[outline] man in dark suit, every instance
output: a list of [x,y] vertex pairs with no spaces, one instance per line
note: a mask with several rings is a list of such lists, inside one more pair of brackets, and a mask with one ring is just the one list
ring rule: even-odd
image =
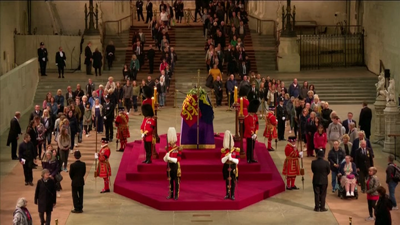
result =
[[153,48],[152,49],[152,45],[149,45],[149,49],[147,53],[147,57],[149,62],[149,68],[150,72],[148,73],[153,74],[154,66],[154,62],[155,52]]
[[361,110],[359,118],[359,128],[364,131],[367,139],[370,139],[371,131],[370,132],[371,128],[372,112],[371,110],[366,102],[363,102],[363,107]]
[[42,117],[42,113],[44,113],[40,110],[40,106],[39,105],[35,105],[35,109],[31,114],[29,118],[29,121],[31,121],[36,117],[34,116],[39,116],[40,118]]
[[249,71],[246,65],[246,62],[244,61],[243,60],[239,66],[239,76],[240,74],[242,81],[243,79],[243,77],[248,75]]
[[314,211],[319,212],[323,212],[328,210],[325,207],[325,203],[327,191],[328,183],[328,176],[330,173],[330,167],[329,162],[328,162],[322,158],[324,158],[324,151],[320,150],[317,153],[317,159],[312,161],[311,167],[313,174],[313,188],[314,192],[315,204]]
[[217,78],[213,85],[214,86],[214,90],[216,99],[216,106],[222,106],[222,100],[223,92],[222,87],[223,89],[223,84],[221,80],[221,77],[219,76],[217,76]]
[[56,56],[55,61],[58,68],[59,77],[57,78],[61,78],[61,74],[63,79],[64,77],[64,67],[66,67],[66,57],[65,52],[62,51],[62,47],[59,47],[59,51],[56,54]]
[[84,178],[84,177],[86,173],[86,165],[84,162],[80,161],[81,155],[80,151],[75,151],[74,154],[76,161],[70,165],[70,168],[69,175],[71,179],[72,195],[74,207],[74,209],[70,211],[73,213],[82,213],[83,211],[83,191],[85,183]]
[[88,42],[88,44],[85,49],[85,57],[86,73],[88,75],[92,75],[91,72],[92,68],[92,64],[93,58],[92,60],[93,55],[91,49],[91,44],[92,46],[91,42]]
[[110,100],[111,96],[107,95],[105,99],[106,102],[104,103],[103,108],[103,112],[105,127],[106,133],[105,135],[107,139],[111,142],[112,142],[113,136],[113,131],[114,113],[115,106]]
[[257,90],[255,86],[256,86],[256,84],[254,80],[251,84],[250,92],[248,94],[247,98],[249,101],[250,103],[253,99],[254,100],[258,99],[259,94],[259,90]]
[[276,115],[278,122],[278,137],[279,141],[285,141],[284,137],[285,127],[285,114],[283,104],[282,98],[281,100],[280,98],[279,103],[276,109]]
[[366,141],[366,144],[367,148],[370,148],[372,156],[374,159],[374,154],[371,143],[370,143],[369,139],[365,138],[365,133],[362,131],[357,132],[358,138],[355,139],[352,144],[352,149],[350,154],[353,159],[354,160],[357,150],[358,149],[359,149],[361,145],[361,141],[364,140]]
[[359,181],[361,185],[362,192],[365,193],[366,188],[365,183],[366,185],[366,179],[368,176],[368,171],[370,167],[374,166],[372,153],[370,148],[368,148],[365,140],[362,140],[360,146],[361,147],[357,149],[354,160],[355,163],[357,168],[357,172],[359,173]]
[[10,123],[10,128],[8,137],[7,142],[7,146],[10,146],[11,143],[11,152],[12,160],[18,160],[17,153],[17,147],[19,136],[21,134],[21,128],[19,123],[20,115],[21,117],[20,112],[16,111],[14,117]]
[[152,21],[153,17],[153,5],[151,1],[149,0],[147,1],[146,10],[147,11],[146,22],[144,23],[148,24],[147,23]]
[[47,76],[46,73],[46,69],[48,58],[48,54],[47,50],[44,46],[44,44],[42,41],[40,44],[40,48],[37,50],[38,60],[40,64],[41,76]]
[[137,2],[136,0],[136,4],[137,12],[138,20],[139,22],[141,17],[144,22],[143,9],[143,2],[142,0],[138,0]]
[[351,119],[353,118],[353,114],[352,112],[348,112],[348,119],[343,121],[342,120],[342,125],[344,126],[346,130],[346,134],[348,134],[350,130],[349,128],[351,123],[353,122],[356,125],[357,124],[355,120]]
[[89,80],[88,78],[88,84],[86,86],[86,95],[88,98],[88,99],[92,96],[92,92],[96,90],[95,85],[90,78]]

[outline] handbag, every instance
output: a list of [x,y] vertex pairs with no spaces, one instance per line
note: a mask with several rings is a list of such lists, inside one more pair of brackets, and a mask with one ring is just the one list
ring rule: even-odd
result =
[[55,175],[55,179],[57,182],[61,182],[63,180],[63,176],[59,173]]
[[354,174],[350,174],[346,176],[348,180],[349,179],[354,179],[355,178]]

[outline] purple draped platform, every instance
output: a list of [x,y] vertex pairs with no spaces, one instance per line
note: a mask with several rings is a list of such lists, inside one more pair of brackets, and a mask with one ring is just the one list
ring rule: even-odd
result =
[[201,117],[200,119],[199,134],[199,147],[197,147],[197,123],[194,124],[190,127],[182,118],[181,133],[181,146],[185,149],[214,149],[215,147],[215,143],[213,126],[212,122],[211,124],[204,122]]

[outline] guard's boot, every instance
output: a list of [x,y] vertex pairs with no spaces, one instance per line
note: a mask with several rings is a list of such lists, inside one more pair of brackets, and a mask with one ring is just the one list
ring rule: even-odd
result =
[[235,196],[233,195],[235,195],[236,181],[237,183],[236,178],[234,178],[233,180],[232,178],[231,189],[231,200],[235,200]]
[[175,194],[174,199],[177,200],[178,200],[179,196],[179,193],[180,189],[179,191],[180,185],[180,178],[177,178],[175,182]]
[[230,180],[226,179],[226,197],[225,195],[224,199],[229,199],[230,198],[230,194],[229,191],[230,193],[229,187],[230,189],[229,185],[229,181]]

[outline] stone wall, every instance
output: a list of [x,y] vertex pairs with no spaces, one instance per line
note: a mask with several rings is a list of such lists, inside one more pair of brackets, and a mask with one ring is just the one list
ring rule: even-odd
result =
[[11,70],[14,66],[14,32],[15,30],[19,33],[25,34],[27,31],[27,5],[26,1],[0,1],[0,55],[0,75],[5,73]]
[[0,133],[2,133],[9,128],[9,123],[15,112],[19,111],[24,114],[30,111],[32,107],[34,98],[39,80],[37,58],[33,58],[5,74],[0,77],[0,106],[1,110],[0,117]]
[[[83,33],[85,26],[84,6],[90,1],[52,1],[51,3],[54,10],[55,19],[58,21],[63,34],[68,35],[78,35],[79,30]],[[99,9],[102,21],[118,20],[129,15],[130,15],[130,1],[93,1],[99,5]],[[45,1],[32,1],[33,13],[33,27],[37,28],[37,34],[45,35],[49,35],[53,34],[51,27],[52,24]],[[116,29],[116,27],[112,29]]]
[[59,47],[61,46],[66,55],[66,69],[74,69],[78,68],[79,64],[80,48],[81,36],[73,36],[51,35],[15,35],[15,51],[19,53],[16,56],[16,60],[17,64],[21,64],[26,61],[34,57],[37,57],[37,51],[40,42],[44,42],[45,46],[48,51],[48,60],[47,68],[52,69],[57,69],[57,66],[55,64],[55,56],[58,51]]
[[[296,21],[316,21],[318,25],[333,25],[345,19],[346,9],[346,1],[292,1],[292,5],[296,6]],[[248,10],[250,14],[255,16],[258,18],[266,20],[274,20],[278,21],[279,25],[279,29],[281,29],[282,6],[286,6],[286,1],[250,1],[248,6]],[[335,13],[339,13],[337,17],[335,17]]]
[[396,1],[363,1],[364,10],[363,23],[365,31],[365,61],[369,70],[377,74],[379,73],[379,60],[382,60],[386,68],[391,70],[392,77],[394,77],[396,81],[396,85],[397,95],[400,91],[400,45],[398,40],[400,36],[399,22],[400,20],[400,2]]

